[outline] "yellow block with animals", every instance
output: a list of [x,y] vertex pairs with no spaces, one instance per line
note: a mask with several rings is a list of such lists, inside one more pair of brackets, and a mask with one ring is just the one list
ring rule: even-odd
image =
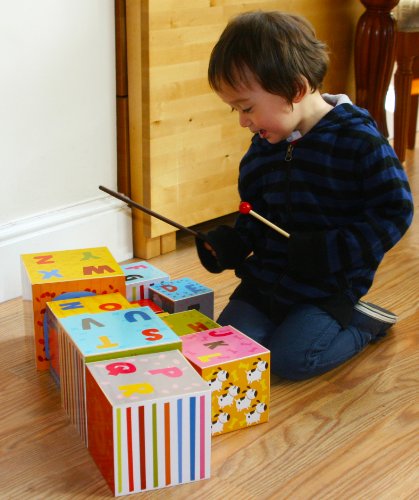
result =
[[212,435],[217,435],[268,421],[269,411],[270,385],[270,351],[230,325],[182,336],[182,352],[189,361],[208,384],[212,391]]

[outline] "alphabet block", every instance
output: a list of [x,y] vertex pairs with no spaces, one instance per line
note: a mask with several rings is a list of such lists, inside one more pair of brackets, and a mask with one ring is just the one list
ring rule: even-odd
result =
[[129,309],[134,307],[122,294],[118,293],[96,295],[69,299],[57,300],[47,302],[45,315],[47,320],[44,324],[45,329],[44,334],[46,355],[50,362],[50,372],[57,385],[59,385],[60,372],[59,363],[59,356],[58,335],[59,323],[58,319],[85,313],[97,313],[109,311],[114,311],[122,309]]
[[91,363],[86,366],[86,382],[88,435],[88,449],[115,496],[145,491],[204,479],[210,477],[211,417],[211,391],[178,350]]
[[154,284],[169,280],[169,275],[146,261],[140,261],[121,265],[121,267],[125,275],[126,285],[126,297],[131,302],[143,299],[149,299],[149,287]]
[[147,306],[151,308],[156,314],[160,315],[164,313],[163,309],[153,302],[152,300],[148,299],[142,299],[129,302],[133,305],[144,307]]
[[92,362],[119,358],[131,355],[172,350],[181,350],[182,345],[179,337],[148,307],[127,309],[91,314],[81,314],[59,319],[58,338],[60,366],[60,382],[62,403],[70,418],[71,422],[75,425],[83,440],[86,441],[85,396],[85,365]]
[[208,384],[212,391],[212,434],[220,434],[268,421],[270,390],[270,351],[265,348],[241,332],[230,326],[225,326],[214,329],[182,336],[183,351],[184,355]]
[[210,318],[195,309],[191,309],[191,310],[175,313],[162,317],[163,321],[178,335],[181,336],[192,333],[202,331],[219,327],[220,325]]
[[36,365],[39,370],[48,370],[49,363],[45,353],[43,329],[43,319],[45,311],[46,303],[56,296],[65,292],[84,291],[92,291],[98,294],[106,293],[119,292],[125,295],[125,279],[123,271],[106,247],[47,252],[21,255],[23,300],[26,333],[33,336],[35,340],[35,349]]
[[164,310],[170,313],[174,313],[194,309],[196,309],[212,319],[214,311],[214,292],[209,288],[189,278],[181,278],[173,280],[161,282],[150,287],[150,298]]

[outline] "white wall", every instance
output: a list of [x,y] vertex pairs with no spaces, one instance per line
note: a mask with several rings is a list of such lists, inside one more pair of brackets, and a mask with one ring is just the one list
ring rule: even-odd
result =
[[97,189],[99,183],[116,190],[115,69],[114,0],[0,0],[0,278],[0,302],[20,295],[19,257],[21,253],[106,245],[119,261],[132,257],[130,211]]

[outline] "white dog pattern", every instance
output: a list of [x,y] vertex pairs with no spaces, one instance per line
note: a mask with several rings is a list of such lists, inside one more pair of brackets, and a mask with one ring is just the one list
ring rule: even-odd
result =
[[208,382],[208,384],[212,391],[220,391],[222,388],[222,384],[228,379],[229,375],[229,373],[225,370],[220,369],[222,368],[218,368],[218,370],[213,374],[213,378],[211,378]]
[[252,364],[256,368],[246,371],[247,380],[248,384],[251,384],[252,382],[261,380],[262,376],[262,373],[267,370],[268,366],[268,363],[259,358],[257,359],[259,360]]
[[252,400],[256,398],[257,394],[257,390],[248,387],[247,390],[243,391],[244,392],[244,396],[236,400],[236,407],[238,411],[241,411],[250,407],[252,403]]
[[246,418],[246,422],[248,426],[255,423],[259,423],[262,414],[266,411],[267,407],[266,403],[259,402],[251,407],[255,409],[254,410],[250,412],[245,414]]
[[225,392],[218,396],[218,402],[219,408],[222,408],[233,405],[234,399],[240,392],[240,388],[237,386],[230,383],[228,389],[227,387],[227,392]]
[[212,421],[211,429],[212,433],[212,434],[222,432],[223,430],[224,424],[230,419],[230,415],[229,414],[225,412],[220,412],[222,413],[214,415],[215,420]]

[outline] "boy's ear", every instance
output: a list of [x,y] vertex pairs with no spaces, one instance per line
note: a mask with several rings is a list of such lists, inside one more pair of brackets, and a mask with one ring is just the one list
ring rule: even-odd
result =
[[307,94],[309,86],[308,83],[307,79],[304,77],[302,77],[304,84],[304,85],[297,93],[294,97],[292,101],[294,103],[299,103],[304,97]]

